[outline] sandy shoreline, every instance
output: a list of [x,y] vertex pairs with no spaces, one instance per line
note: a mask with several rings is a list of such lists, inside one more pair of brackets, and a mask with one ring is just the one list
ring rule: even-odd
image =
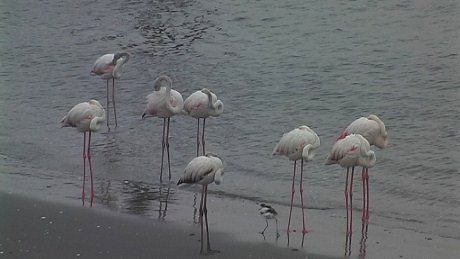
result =
[[[72,257],[91,258],[203,258],[199,254],[199,226],[193,223],[191,207],[184,200],[190,200],[190,192],[180,191],[187,196],[175,204],[170,204],[166,222],[143,216],[131,215],[107,209],[102,204],[95,204],[93,208],[81,207],[78,199],[70,203],[46,199],[38,199],[0,191],[1,208],[0,215],[2,220],[0,226],[0,256],[36,258],[68,258]],[[457,258],[460,244],[459,240],[434,236],[403,229],[391,229],[372,224],[368,225],[367,231],[363,231],[361,224],[355,218],[354,231],[350,245],[346,247],[345,224],[343,215],[333,214],[329,211],[307,210],[307,220],[310,232],[305,236],[305,246],[301,247],[302,235],[297,231],[291,234],[291,241],[289,246],[284,232],[288,208],[279,205],[281,237],[276,240],[273,225],[269,228],[264,238],[258,232],[263,228],[265,223],[256,213],[257,204],[251,201],[214,196],[209,197],[209,213],[212,247],[222,252],[211,256],[218,258],[345,258],[344,254],[349,252],[351,258]],[[301,227],[299,208],[293,211],[293,225],[295,230]]]

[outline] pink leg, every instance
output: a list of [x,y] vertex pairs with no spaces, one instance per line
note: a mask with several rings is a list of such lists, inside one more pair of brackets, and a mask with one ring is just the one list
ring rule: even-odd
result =
[[291,220],[292,209],[293,203],[293,199],[295,191],[295,176],[296,164],[296,160],[294,161],[293,178],[291,190],[291,196],[290,209],[288,223],[287,231],[288,239],[288,244],[289,242],[290,224]]
[[202,135],[202,145],[203,155],[207,154],[205,152],[205,136],[204,138],[205,134],[205,124],[206,118],[203,118],[203,122]]
[[304,162],[302,158],[301,163],[301,169],[300,186],[300,194],[302,210],[303,229],[302,232],[304,236],[307,232],[306,226],[305,223],[304,207],[303,192],[303,166]]
[[347,236],[350,232],[349,227],[349,194],[348,186],[349,176],[349,167],[347,167],[346,181],[344,195],[345,193],[345,198],[347,218],[347,231],[346,229]]
[[362,181],[363,187],[362,185],[363,194],[363,198],[362,215],[362,221],[366,220],[365,219],[366,211],[366,194],[365,177],[365,169],[363,166],[362,171]]
[[109,103],[110,105],[109,96],[109,79],[107,79],[106,82],[106,99],[107,97],[106,106],[107,104],[106,108],[107,110],[106,115],[106,119],[107,127],[110,131],[109,122]]
[[168,166],[168,175],[170,181],[171,179],[171,173],[170,158],[169,143],[169,139],[170,121],[170,117],[168,117],[167,120],[167,124],[166,141],[167,156]]
[[89,167],[90,173],[91,194],[90,199],[90,207],[92,207],[94,195],[93,180],[92,166],[91,161],[90,145],[91,139],[91,131],[89,131],[88,143],[87,150],[87,154]]
[[350,231],[350,235],[351,237],[352,229],[353,215],[352,217],[353,211],[352,200],[353,192],[352,187],[353,183],[354,171],[354,167],[352,167],[352,170],[349,184],[350,184],[349,188],[349,192],[350,208],[350,225],[349,229]]
[[164,157],[165,145],[166,145],[165,140],[165,134],[166,122],[166,118],[163,118],[163,126],[162,143],[162,152],[161,159],[160,176],[160,182],[162,182],[162,178],[163,166]]
[[368,169],[367,167],[365,171],[366,176],[365,180],[366,184],[366,216],[365,214],[366,218],[366,222],[367,221],[369,220],[369,180]]
[[84,169],[83,180],[82,197],[81,195],[82,201],[82,206],[84,206],[85,200],[85,188],[86,170],[86,132],[83,132],[84,136],[83,154],[83,161]]
[[220,252],[217,250],[212,250],[210,245],[209,230],[208,225],[207,208],[207,185],[205,185],[205,191],[204,206],[203,208],[205,220],[206,225],[207,243],[207,252],[209,253]]
[[200,253],[203,254],[203,237],[204,239],[203,230],[203,213],[204,215],[203,208],[204,199],[205,189],[205,185],[203,185],[202,190],[201,200],[200,205],[199,215],[200,221],[201,239],[200,242],[201,244]]
[[197,118],[197,137],[196,142],[197,140],[196,156],[198,157],[199,155],[199,151],[200,141],[199,137],[200,129],[200,118]]
[[116,127],[118,126],[117,121],[116,107],[115,100],[115,80],[116,79],[112,78],[112,103],[114,112],[115,126]]

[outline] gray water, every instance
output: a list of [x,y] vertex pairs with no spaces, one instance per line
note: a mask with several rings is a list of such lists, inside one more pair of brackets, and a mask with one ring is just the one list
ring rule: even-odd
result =
[[[105,129],[93,136],[93,162],[96,186],[96,202],[140,214],[148,214],[145,204],[159,198],[159,172],[162,120],[155,118],[141,120],[146,95],[153,90],[152,80],[164,71],[172,77],[174,86],[185,97],[204,86],[213,90],[225,104],[224,115],[207,120],[207,150],[221,155],[226,163],[225,183],[212,191],[234,198],[283,204],[289,203],[292,163],[283,157],[271,157],[271,151],[283,133],[303,124],[309,125],[321,138],[321,145],[314,160],[306,164],[305,172],[305,198],[310,209],[343,210],[344,169],[334,166],[324,166],[325,157],[338,133],[354,119],[374,113],[385,121],[389,135],[389,146],[383,150],[376,150],[378,162],[370,171],[371,215],[385,225],[394,225],[425,233],[460,239],[459,113],[460,57],[460,6],[456,0],[370,1],[272,1],[200,1],[71,1],[67,0],[17,1],[0,2],[0,155],[0,175],[3,188],[16,188],[40,195],[45,192],[71,199],[78,199],[82,170],[81,152],[82,136],[74,129],[59,129],[59,121],[74,104],[94,98],[105,104],[105,81],[89,75],[93,63],[101,54],[126,51],[132,54],[121,79],[117,81],[118,128],[109,132]],[[171,137],[172,181],[176,181],[195,154],[195,119],[177,115],[171,121]],[[356,177],[355,200],[360,201],[360,177]],[[169,196],[173,203],[176,190],[174,185]]]

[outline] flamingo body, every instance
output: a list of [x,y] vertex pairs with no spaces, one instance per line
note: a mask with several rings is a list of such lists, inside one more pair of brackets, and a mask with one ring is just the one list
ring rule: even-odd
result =
[[388,134],[386,130],[385,125],[381,119],[377,116],[372,114],[367,117],[362,117],[357,119],[350,124],[344,131],[343,135],[354,134],[360,134],[368,141],[370,145],[374,145],[382,149],[386,147],[388,143]]
[[106,54],[99,57],[95,62],[91,70],[91,75],[96,75],[101,76],[102,79],[106,80],[114,78],[117,79],[121,77],[123,65],[128,61],[130,57],[128,53],[112,53],[110,54]]
[[333,164],[338,164],[341,166],[346,168],[356,166],[360,166],[368,168],[375,166],[376,160],[375,151],[370,150],[370,145],[368,141],[361,135],[357,134],[352,134],[336,141],[331,150],[327,158],[326,165]]
[[279,142],[275,147],[273,151],[273,155],[282,155],[286,156],[291,160],[302,160],[309,161],[314,157],[315,151],[320,145],[320,140],[318,136],[312,129],[307,126],[303,125],[283,135]]
[[214,116],[215,117],[220,116],[223,112],[223,105],[222,101],[218,100],[216,95],[212,92],[206,88],[195,92],[186,99],[184,103],[184,111],[192,117],[197,118],[206,118],[210,116]]

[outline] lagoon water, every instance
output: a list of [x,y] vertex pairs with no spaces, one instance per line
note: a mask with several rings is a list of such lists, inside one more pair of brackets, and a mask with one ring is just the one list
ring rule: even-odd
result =
[[[383,150],[376,150],[378,163],[370,171],[371,219],[385,226],[397,226],[424,233],[460,239],[460,176],[459,171],[460,127],[460,52],[460,5],[454,0],[430,1],[424,0],[392,1],[272,1],[235,0],[231,1],[121,1],[20,0],[0,2],[0,188],[25,191],[40,197],[43,193],[66,199],[79,200],[82,169],[81,153],[82,135],[72,129],[60,129],[59,121],[74,104],[95,98],[105,105],[105,81],[89,75],[93,62],[102,54],[123,51],[129,52],[131,57],[116,88],[119,127],[108,132],[106,128],[93,136],[93,162],[96,186],[96,202],[109,207],[138,214],[153,214],[146,204],[159,201],[159,166],[161,155],[161,120],[156,118],[141,120],[146,95],[153,90],[152,82],[161,72],[172,76],[174,88],[186,97],[205,86],[215,92],[225,105],[222,116],[207,120],[207,149],[224,157],[226,169],[224,184],[211,190],[215,194],[241,199],[283,204],[289,203],[292,164],[287,158],[271,156],[272,149],[283,133],[303,124],[308,125],[318,133],[322,143],[314,160],[306,164],[304,178],[306,203],[309,209],[329,210],[344,214],[344,168],[324,165],[326,155],[340,131],[356,118],[374,113],[383,119],[389,133],[389,146]],[[171,138],[172,181],[176,181],[195,154],[196,120],[183,116],[176,116],[171,121]],[[361,208],[360,176],[355,177],[355,209]],[[176,190],[174,185],[169,198],[173,203]]]

